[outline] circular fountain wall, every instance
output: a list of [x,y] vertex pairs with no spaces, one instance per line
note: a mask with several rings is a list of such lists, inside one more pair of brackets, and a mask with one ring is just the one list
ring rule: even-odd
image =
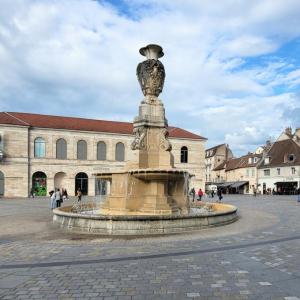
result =
[[227,204],[214,203],[209,205],[211,206],[211,211],[197,208],[191,208],[189,215],[136,215],[132,214],[124,215],[108,215],[94,214],[88,209],[79,213],[75,213],[71,211],[71,206],[59,208],[53,210],[53,221],[63,228],[77,232],[96,233],[94,234],[123,236],[128,235],[144,235],[169,234],[193,231],[205,228],[224,225],[234,222],[238,219],[237,211],[237,207]]

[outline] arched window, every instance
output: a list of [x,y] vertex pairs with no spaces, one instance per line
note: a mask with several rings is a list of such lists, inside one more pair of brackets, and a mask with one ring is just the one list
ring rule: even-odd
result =
[[34,157],[39,158],[45,157],[46,151],[45,140],[43,138],[39,137],[34,140]]
[[181,149],[181,155],[180,162],[183,163],[187,163],[188,161],[188,148],[185,146],[184,145]]
[[56,158],[59,159],[67,159],[67,144],[65,140],[61,138],[62,139],[58,139],[56,143]]
[[106,160],[106,145],[105,143],[101,141],[102,142],[98,142],[97,147],[97,160]]
[[86,160],[87,158],[87,143],[83,140],[81,140],[77,142],[77,159],[82,160]]
[[37,196],[46,196],[47,194],[47,177],[45,173],[40,171],[36,172],[32,175],[32,190],[31,192]]
[[84,196],[88,194],[88,175],[86,173],[80,172],[75,177],[75,195],[77,192],[79,188]]
[[120,142],[116,144],[116,148],[115,157],[116,161],[124,161],[125,159],[125,148],[123,143]]

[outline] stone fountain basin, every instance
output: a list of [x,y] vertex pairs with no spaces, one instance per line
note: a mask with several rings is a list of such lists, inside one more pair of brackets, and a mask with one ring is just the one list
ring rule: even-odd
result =
[[98,234],[103,235],[124,236],[133,235],[141,236],[145,235],[170,234],[195,231],[205,228],[225,225],[234,222],[238,219],[237,207],[227,204],[212,203],[214,211],[198,214],[194,212],[195,208],[193,208],[194,213],[187,215],[137,215],[133,213],[126,215],[105,215],[97,214],[75,213],[71,212],[71,206],[58,208],[53,210],[53,222],[61,227],[74,232],[81,232]]
[[152,180],[166,180],[170,179],[174,180],[179,179],[177,180],[182,179],[185,175],[190,176],[188,172],[180,170],[172,169],[139,169],[135,170],[130,170],[128,173],[132,175],[137,178],[142,179],[147,181],[147,180],[151,181]]
[[189,174],[187,171],[179,170],[173,168],[173,169],[148,168],[146,169],[133,169],[126,171],[107,172],[103,172],[95,174],[98,178],[106,179],[110,179],[113,174],[129,174],[137,178],[148,181],[153,180],[169,180],[167,179],[179,180],[186,176],[192,177],[193,175]]

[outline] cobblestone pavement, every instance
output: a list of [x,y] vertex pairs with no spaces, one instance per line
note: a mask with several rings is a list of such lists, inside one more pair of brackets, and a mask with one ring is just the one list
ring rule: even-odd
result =
[[0,199],[0,299],[181,299],[273,299],[300,300],[300,205],[294,196],[228,196],[224,200],[239,207],[240,219],[236,222],[226,226],[201,230],[197,232],[175,235],[140,238],[112,238],[63,232],[52,225],[52,218],[48,199]]

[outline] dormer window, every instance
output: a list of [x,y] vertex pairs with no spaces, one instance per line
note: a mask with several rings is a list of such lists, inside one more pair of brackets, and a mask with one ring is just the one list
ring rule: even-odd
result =
[[270,163],[270,157],[265,157],[264,161],[264,165],[265,163],[266,165]]
[[293,162],[295,159],[295,155],[293,154],[288,154],[287,157],[287,162]]

